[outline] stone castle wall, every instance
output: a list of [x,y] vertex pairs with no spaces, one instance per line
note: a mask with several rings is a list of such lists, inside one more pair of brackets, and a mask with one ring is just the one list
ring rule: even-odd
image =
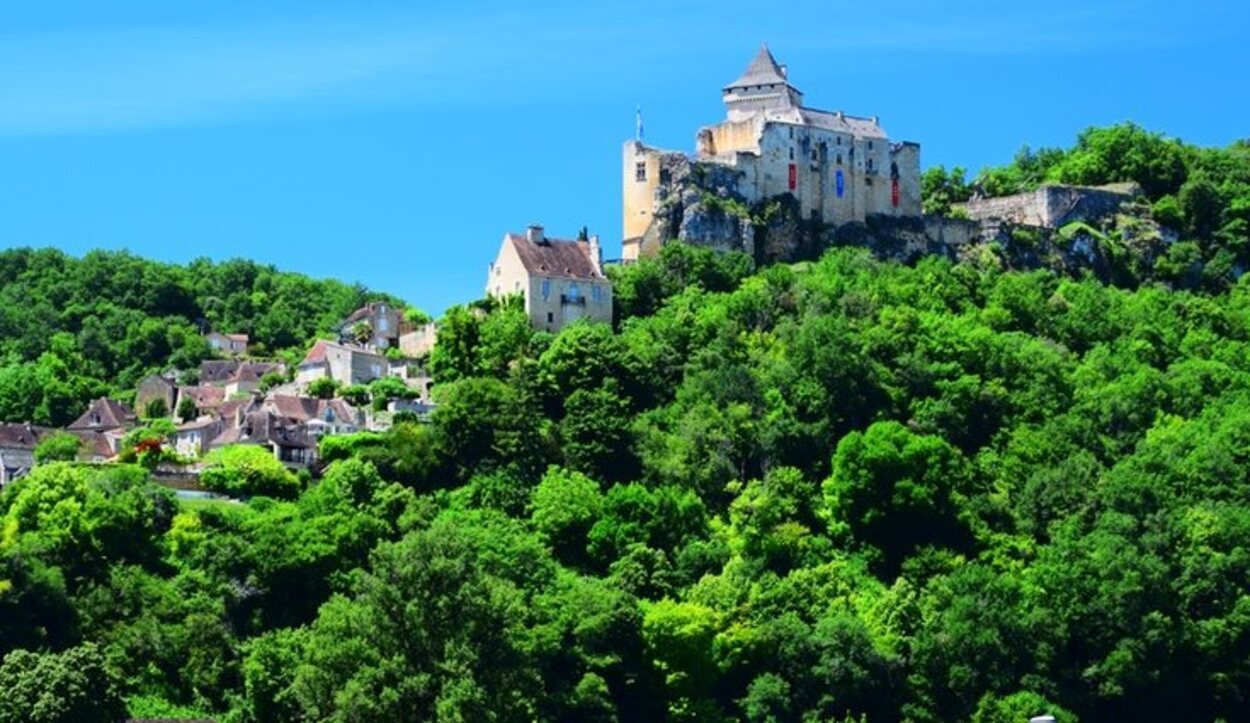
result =
[[1001,222],[1046,228],[1057,228],[1073,221],[1085,221],[1100,218],[1114,212],[1121,204],[1134,198],[1139,193],[1131,184],[1112,187],[1092,187],[1057,185],[1045,185],[1034,191],[1002,197],[979,199],[956,205],[975,221]]

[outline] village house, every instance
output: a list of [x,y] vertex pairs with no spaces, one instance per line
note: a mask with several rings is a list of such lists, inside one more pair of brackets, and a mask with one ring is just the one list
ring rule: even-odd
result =
[[203,336],[205,340],[211,348],[218,352],[230,355],[246,355],[250,337],[246,334],[225,334],[213,331]]
[[224,421],[218,417],[205,417],[179,425],[172,437],[172,441],[175,452],[181,457],[189,459],[195,459],[200,457],[208,451],[210,442],[219,435],[224,427]]
[[171,410],[171,415],[177,416],[180,409],[189,402],[194,410],[194,417],[213,414],[227,399],[226,390],[222,387],[209,384],[202,384],[191,386],[180,386],[177,391],[177,406]]
[[125,433],[136,426],[138,421],[137,415],[128,407],[120,402],[103,397],[93,401],[86,412],[65,428],[83,441],[81,457],[87,461],[101,462],[116,456],[121,446],[121,440]]
[[870,215],[917,217],[921,215],[919,144],[892,142],[876,117],[853,116],[842,111],[817,110],[803,105],[803,94],[792,84],[785,66],[779,65],[765,45],[740,77],[722,89],[727,119],[697,131],[694,158],[644,145],[640,132],[624,146],[622,172],[623,196],[623,260],[632,261],[671,239],[647,236],[654,224],[664,225],[655,213],[671,179],[672,169],[694,161],[722,171],[725,179],[749,205],[789,193],[797,202],[802,216],[835,226],[851,222],[863,222]]
[[273,395],[262,402],[261,409],[282,418],[286,422],[305,426],[310,436],[317,439],[328,434],[348,434],[360,431],[365,427],[365,416],[342,398],[326,399],[280,395]]
[[34,452],[40,441],[57,430],[25,424],[0,423],[0,488],[23,476],[33,468],[35,463]]
[[340,343],[361,345],[372,351],[382,351],[399,345],[403,318],[401,310],[386,302],[370,302],[348,316],[338,327]]
[[208,360],[201,362],[199,385],[216,385],[225,390],[226,398],[258,391],[263,376],[271,373],[285,374],[286,366],[279,362],[239,361],[233,360]]
[[302,387],[317,379],[328,378],[343,386],[368,383],[387,375],[389,366],[387,358],[362,347],[348,345],[327,340],[318,340],[313,346],[298,367],[296,381]]
[[151,416],[148,411],[155,401],[164,404],[165,416],[173,414],[177,400],[178,388],[174,381],[166,376],[154,374],[144,378],[139,384],[136,391],[134,408],[144,417]]
[[309,433],[307,426],[286,420],[268,410],[251,407],[242,413],[236,424],[229,424],[210,444],[211,449],[233,444],[256,444],[269,449],[276,459],[293,468],[308,467],[316,461],[317,440]]
[[576,240],[559,240],[546,237],[542,225],[531,225],[524,234],[506,233],[496,259],[489,267],[486,293],[497,299],[519,294],[524,300],[524,307],[534,328],[554,332],[581,318],[611,324],[612,316],[612,285],[603,274],[601,250],[597,236]]
[[137,424],[137,417],[131,409],[120,402],[102,397],[91,402],[89,408],[77,419],[67,426],[67,430],[73,432],[83,431],[104,432],[119,430],[128,430]]

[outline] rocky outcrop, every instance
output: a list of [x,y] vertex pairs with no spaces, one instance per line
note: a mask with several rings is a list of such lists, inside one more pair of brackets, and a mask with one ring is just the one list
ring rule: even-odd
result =
[[[850,223],[835,227],[802,216],[797,200],[789,193],[749,205],[739,190],[742,173],[725,165],[697,161],[674,152],[662,158],[653,221],[642,241],[642,253],[652,253],[667,241],[676,240],[721,251],[741,251],[760,264],[816,259],[831,246],[863,246],[882,258],[913,264],[925,256],[940,256],[955,260],[995,260],[1005,268],[1020,269],[1046,268],[1076,276],[1088,270],[1102,280],[1113,282],[1144,278],[1174,238],[1150,219],[1148,206],[1133,204],[1131,189],[1082,189],[1074,187],[1046,187],[1033,194],[1025,194],[1003,206],[1013,208],[1027,201],[1032,216],[997,212],[983,218],[869,216],[865,223]],[[1047,222],[1062,221],[1058,226],[1021,222],[1035,217]]]

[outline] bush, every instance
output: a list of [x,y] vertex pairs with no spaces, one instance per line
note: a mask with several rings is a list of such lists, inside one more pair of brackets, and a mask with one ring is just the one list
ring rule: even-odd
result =
[[253,445],[232,445],[215,450],[206,457],[207,465],[201,475],[200,481],[203,486],[213,491],[233,496],[255,496],[259,495],[290,499],[296,497],[300,490],[299,480],[266,448]]
[[58,461],[75,461],[82,446],[81,440],[76,436],[67,432],[57,432],[40,441],[35,450],[34,454],[36,462],[40,464]]
[[311,396],[323,399],[329,399],[335,396],[339,389],[338,383],[334,380],[328,377],[323,377],[312,381],[307,386],[306,392]]

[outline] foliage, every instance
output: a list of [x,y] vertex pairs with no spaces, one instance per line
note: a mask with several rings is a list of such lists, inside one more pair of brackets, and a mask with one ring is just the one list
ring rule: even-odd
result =
[[[45,463],[0,493],[0,653],[59,657],[90,643],[134,715],[181,715],[233,720],[1021,720],[1048,712],[1061,720],[1242,720],[1250,684],[1250,280],[1231,281],[1241,207],[1219,200],[1242,171],[1226,152],[1183,151],[1186,168],[1201,167],[1217,195],[1190,175],[1154,205],[1212,235],[1172,244],[1164,263],[1174,278],[1221,279],[1196,292],[1149,283],[1114,289],[1095,280],[930,258],[908,265],[878,261],[862,249],[833,249],[817,262],[748,272],[733,259],[682,249],[613,273],[632,296],[617,327],[573,325],[554,335],[530,332],[511,301],[448,310],[431,420],[322,440],[323,478],[304,487],[260,446],[215,452],[204,481],[247,502],[180,503],[137,466]],[[57,342],[38,400],[57,407],[75,347]],[[1066,157],[1040,151],[1018,160],[1016,183],[1039,182]],[[1167,181],[1166,162],[1127,158],[1122,166]],[[1089,138],[1086,156],[1122,151],[1115,138]],[[1217,246],[1231,273],[1214,276],[1208,265]],[[1124,134],[1149,150],[1156,139]]]
[[118,690],[117,682],[106,669],[104,660],[96,645],[88,643],[59,653],[38,654],[23,650],[16,650],[5,656],[0,667],[0,689],[5,692],[0,698],[0,723],[112,723],[126,717],[126,708]]
[[34,451],[35,461],[40,464],[59,461],[73,461],[77,459],[82,446],[82,440],[72,433],[58,431],[47,436],[40,440]]
[[329,377],[320,377],[308,383],[305,391],[310,396],[322,399],[331,399],[338,395],[340,390],[339,384],[333,379]]
[[247,444],[225,446],[212,451],[205,457],[205,465],[200,478],[201,483],[208,489],[232,496],[254,496],[259,495],[283,498],[293,497],[298,494],[300,485],[298,479],[279,462],[267,447]]

